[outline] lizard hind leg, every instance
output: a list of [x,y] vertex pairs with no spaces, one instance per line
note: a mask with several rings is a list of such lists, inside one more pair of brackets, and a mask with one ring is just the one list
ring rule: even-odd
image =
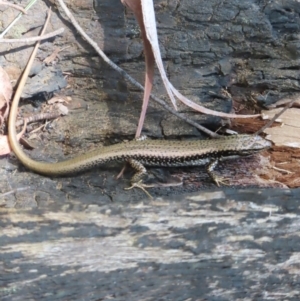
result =
[[217,176],[214,171],[215,168],[218,164],[220,160],[218,159],[214,159],[216,160],[211,161],[207,167],[207,172],[210,177],[215,184],[216,184],[219,188],[221,183],[222,184],[226,186],[229,185],[229,179],[225,178],[226,177]]
[[[132,159],[126,160],[129,164],[130,160],[134,161],[131,163],[130,164],[134,169],[139,170],[140,166],[142,166],[143,168],[143,165],[139,162],[135,160]],[[124,172],[126,168],[126,163],[120,172],[116,177],[118,179],[123,176]],[[147,136],[143,135],[142,135],[139,137],[134,139],[137,141],[143,141],[147,139]],[[146,170],[144,167],[145,170],[146,172]]]
[[131,179],[131,186],[127,188],[124,189],[129,190],[136,187],[137,188],[139,188],[145,192],[149,197],[149,198],[153,198],[150,194],[145,188],[149,187],[151,187],[143,183],[143,178],[147,175],[147,171],[143,164],[142,164],[138,161],[133,159],[129,159],[128,162],[136,171],[136,172],[132,178]]

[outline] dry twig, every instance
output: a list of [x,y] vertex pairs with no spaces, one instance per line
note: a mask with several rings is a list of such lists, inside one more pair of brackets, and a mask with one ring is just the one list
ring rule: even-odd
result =
[[0,0],[0,5],[5,5],[16,9],[20,11],[24,14],[25,14],[27,13],[25,9],[20,6],[19,6],[15,4],[10,3],[6,1],[2,1]]
[[46,120],[53,119],[57,118],[61,116],[61,113],[57,112],[53,112],[55,113],[43,113],[28,117],[28,118],[18,120],[16,123],[16,127],[23,125],[25,121],[28,125],[28,123],[36,122],[42,120]]
[[55,36],[63,33],[64,32],[64,28],[60,28],[60,29],[54,31],[50,33],[40,36],[27,38],[17,39],[0,39],[0,43],[26,43],[26,44],[43,40],[51,38]]

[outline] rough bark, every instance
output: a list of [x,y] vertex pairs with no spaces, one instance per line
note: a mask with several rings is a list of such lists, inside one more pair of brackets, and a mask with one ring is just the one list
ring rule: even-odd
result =
[[[160,43],[165,65],[171,81],[182,93],[211,108],[228,111],[233,107],[238,111],[243,112],[242,108],[249,107],[253,109],[253,103],[269,104],[299,89],[299,62],[298,58],[299,30],[299,2],[295,1],[274,2],[254,1],[166,1],[155,1],[155,7]],[[60,10],[55,10],[49,30],[59,29],[62,25],[66,30],[63,36],[43,43],[39,52],[37,62],[26,88],[26,95],[36,95],[34,102],[37,106],[54,91],[66,84],[62,72],[68,74],[68,86],[58,93],[70,95],[73,99],[68,105],[70,112],[69,116],[54,121],[45,131],[33,136],[37,149],[31,152],[31,156],[49,161],[62,159],[101,145],[132,138],[135,132],[141,105],[142,93],[123,80],[119,74],[109,68],[95,53],[93,49],[79,36]],[[140,82],[144,82],[144,68],[143,49],[138,26],[131,12],[126,10],[118,0],[106,1],[89,1],[66,1],[80,24],[93,39],[97,41],[106,54]],[[166,112],[152,101],[143,132],[154,138],[194,137],[201,135],[196,129]],[[50,1],[40,1],[35,4],[25,17],[21,19],[7,37],[17,37],[24,33],[28,36],[36,35],[44,21],[47,5],[53,5]],[[0,62],[9,72],[15,82],[26,63],[31,50],[30,46],[20,46],[12,51],[11,45],[0,44]],[[196,114],[180,106],[180,109],[193,119],[213,129],[219,127],[221,119]],[[6,27],[17,13],[12,8],[2,8],[2,27]],[[58,47],[60,51],[53,67],[39,63],[54,52]],[[24,181],[37,183],[36,188],[44,183],[44,179],[27,172]],[[13,177],[9,185],[3,180],[1,187],[4,192],[21,185]],[[165,92],[160,79],[156,76],[154,93],[164,96]],[[7,178],[7,170],[14,169],[15,161],[5,161],[1,176]],[[33,115],[32,104],[23,104],[21,111],[23,115]],[[271,172],[269,178],[282,176]],[[296,176],[300,175],[300,170],[292,170]],[[241,132],[245,132],[242,125],[236,128]],[[43,110],[52,110],[47,105]],[[290,184],[280,179],[285,186]],[[46,191],[52,193],[50,186]]]

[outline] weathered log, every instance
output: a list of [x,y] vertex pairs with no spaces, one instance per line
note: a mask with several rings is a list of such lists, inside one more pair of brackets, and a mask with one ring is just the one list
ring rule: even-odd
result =
[[37,208],[31,210],[9,209],[0,209],[1,242],[0,253],[0,300],[184,300],[299,300],[300,283],[299,278],[300,269],[299,244],[300,207],[299,190],[274,189],[220,190],[208,191],[169,198],[139,201],[128,201],[99,205],[96,198],[85,203],[75,200],[61,201],[57,200],[49,207],[43,209]]

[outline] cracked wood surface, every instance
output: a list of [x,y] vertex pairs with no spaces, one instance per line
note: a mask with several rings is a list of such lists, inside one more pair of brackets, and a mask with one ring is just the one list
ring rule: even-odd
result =
[[96,199],[84,204],[79,201],[71,200],[61,203],[55,202],[46,209],[38,208],[29,210],[11,209],[0,209],[1,242],[0,291],[1,300],[174,300],[297,300],[300,296],[299,266],[300,260],[299,250],[300,216],[299,189],[287,190],[274,189],[217,190],[152,200],[116,202],[99,205]]

